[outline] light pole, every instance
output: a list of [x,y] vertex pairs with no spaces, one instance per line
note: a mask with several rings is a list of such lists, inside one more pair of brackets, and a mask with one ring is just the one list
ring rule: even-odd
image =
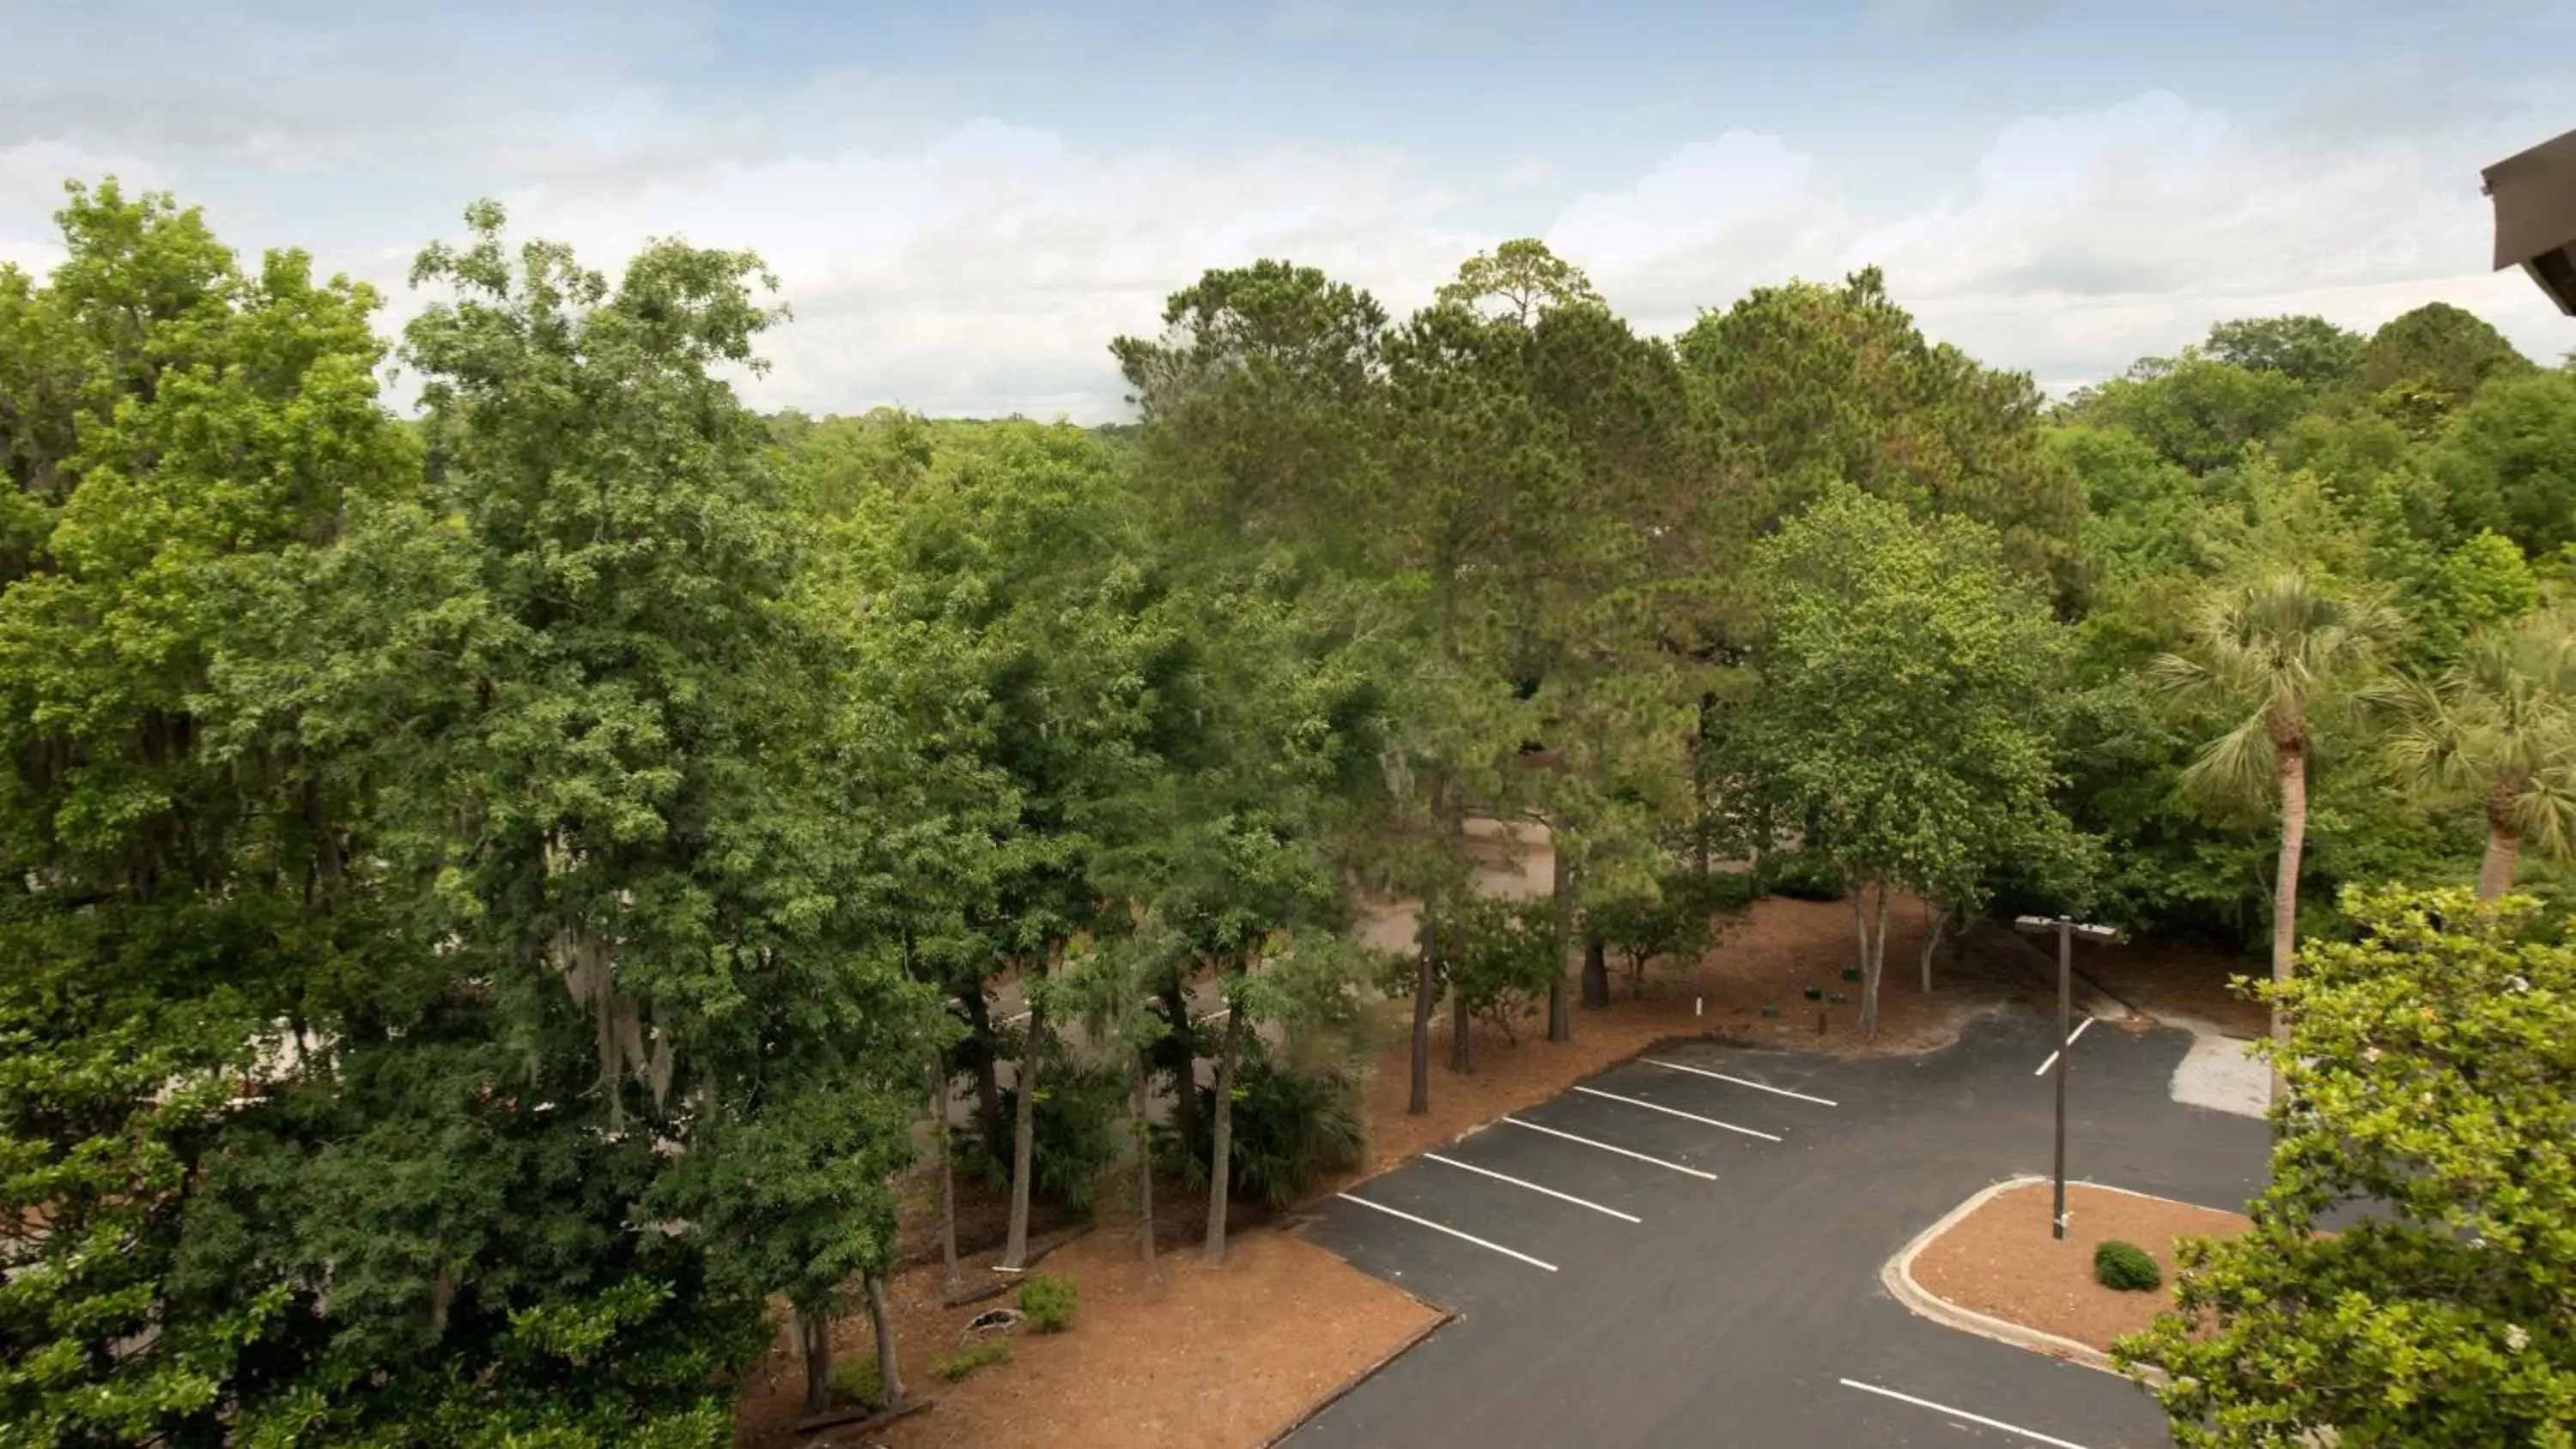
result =
[[2031,935],[2055,934],[2058,942],[2058,1041],[2054,1059],[2055,1089],[2053,1238],[2063,1240],[2066,1234],[2066,1138],[2067,1082],[2071,1050],[2071,942],[2077,937],[2104,944],[2115,942],[2119,935],[2113,928],[2075,922],[2070,916],[2050,917],[2022,916],[2015,920],[2016,929]]

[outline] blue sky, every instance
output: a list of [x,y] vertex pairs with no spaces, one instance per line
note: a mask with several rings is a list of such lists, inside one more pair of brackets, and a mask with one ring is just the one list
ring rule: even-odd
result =
[[892,401],[938,413],[1120,414],[1108,338],[1153,327],[1162,297],[1210,266],[1285,255],[1369,287],[1398,313],[1420,304],[1463,257],[1513,235],[1544,236],[1643,327],[1667,332],[1761,284],[1877,263],[1930,332],[2062,390],[2183,344],[2219,317],[2311,310],[2363,328],[2436,297],[2473,308],[2543,359],[2576,346],[2576,329],[2516,273],[2491,274],[2478,167],[2576,125],[2576,7],[2425,0],[1885,0],[1647,6],[1608,0],[1236,0],[980,5],[458,0],[424,7],[0,0],[0,259],[47,266],[61,180],[112,173],[198,201],[238,247],[296,244],[387,291],[389,329],[421,303],[402,283],[410,255],[482,195],[605,267],[654,234],[759,250],[779,271],[796,320],[773,337],[756,402],[845,412]]

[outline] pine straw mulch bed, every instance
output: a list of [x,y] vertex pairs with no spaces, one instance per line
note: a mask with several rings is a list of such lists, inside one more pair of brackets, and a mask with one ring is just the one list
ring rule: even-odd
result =
[[[828,1430],[800,1434],[801,1365],[783,1338],[748,1378],[734,1439],[744,1449],[777,1449],[826,1442],[931,1449],[941,1446],[1096,1446],[1101,1449],[1262,1444],[1276,1431],[1437,1324],[1445,1315],[1289,1234],[1261,1225],[1258,1213],[1237,1206],[1242,1225],[1221,1268],[1200,1263],[1204,1201],[1159,1182],[1157,1272],[1144,1270],[1131,1195],[1107,1205],[1094,1229],[1046,1256],[1036,1270],[1076,1281],[1080,1300],[1072,1329],[1055,1335],[1022,1334],[1012,1340],[1013,1358],[951,1384],[932,1376],[931,1364],[956,1352],[963,1327],[976,1313],[1015,1301],[1007,1297],[955,1308],[944,1307],[943,1271],[936,1259],[899,1271],[890,1285],[907,1390],[935,1401],[930,1409],[855,1436]],[[834,1343],[844,1362],[874,1354],[871,1332],[862,1313],[839,1324]],[[987,1247],[963,1264],[970,1282],[989,1278],[997,1250]],[[960,1216],[981,1222],[990,1211],[979,1203]]]
[[[2068,1184],[2069,1235],[2062,1241],[2051,1237],[2052,1184],[2040,1181],[1997,1194],[1925,1246],[1912,1263],[1912,1277],[1921,1288],[1952,1305],[2107,1351],[2116,1337],[2145,1328],[2172,1303],[2175,1240],[2190,1236],[2233,1237],[2252,1227],[2245,1215],[2085,1184]],[[2123,1292],[2101,1286],[2092,1275],[2096,1245],[2114,1239],[2130,1242],[2153,1256],[2166,1277],[2160,1290]]]

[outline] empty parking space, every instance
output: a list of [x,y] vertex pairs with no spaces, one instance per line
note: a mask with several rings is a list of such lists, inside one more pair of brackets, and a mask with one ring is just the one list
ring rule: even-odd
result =
[[1613,1092],[1586,1085],[1579,1085],[1572,1090],[1592,1097],[1662,1114],[1768,1142],[1778,1142],[1783,1139],[1777,1134],[1654,1102],[1643,1097]]
[[1586,1139],[1557,1129],[1542,1130],[1524,1118],[1508,1118],[1497,1121],[1440,1150],[1444,1155],[1572,1193],[1649,1220],[1668,1210],[1673,1199],[1701,1195],[1716,1176],[1685,1164],[1634,1153],[1612,1142]]
[[1635,1215],[1522,1178],[1500,1172],[1435,1152],[1424,1152],[1423,1160],[1471,1173],[1542,1195],[1550,1199],[1579,1207],[1633,1224],[1642,1221]]
[[1712,1182],[1716,1180],[1716,1174],[1668,1156],[1643,1152],[1594,1136],[1588,1136],[1515,1116],[1503,1120],[1505,1125],[1555,1138],[1560,1141]]
[[1644,1065],[1724,1083],[1756,1092],[1829,1108],[1839,1106],[1834,1100],[1764,1082],[1744,1075],[1659,1057],[1641,1058]]
[[1462,1231],[1433,1219],[1408,1212],[1371,1199],[1344,1192],[1335,1195],[1340,1199],[1434,1232],[1483,1248],[1491,1252],[1549,1272],[1558,1271],[1554,1265],[1520,1251]]

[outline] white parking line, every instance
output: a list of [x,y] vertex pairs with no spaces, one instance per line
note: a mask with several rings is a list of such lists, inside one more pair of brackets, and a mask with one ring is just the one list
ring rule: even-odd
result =
[[1844,1386],[1935,1411],[1959,1420],[2007,1432],[2039,1444],[2052,1446],[2056,1449],[2086,1449],[2082,1445],[1931,1401],[1842,1377],[1841,1382]]
[[1024,1009],[1016,1014],[1003,1018],[999,1024],[1003,1025],[1012,1025],[1027,1019],[1032,1015],[1032,1011]]
[[[2096,1020],[2088,1015],[2073,1028],[2066,1039],[2066,1046],[2070,1047]],[[2034,1072],[2034,1076],[2045,1076],[2058,1061],[2059,1053],[2053,1051]]]
[[1530,1256],[1432,1221],[1347,1193],[1335,1193],[1337,1197],[1448,1235],[1551,1272],[1558,1271],[1556,1266]]
[[1634,1224],[1641,1222],[1639,1218],[1560,1191],[1435,1153],[1426,1152],[1421,1155],[1428,1160],[1441,1163],[1523,1188]]
[[1778,1136],[1636,1098],[1628,1097],[1585,1086],[1578,1085],[1574,1090],[1598,1097],[1659,1112],[1776,1143],[1783,1140]]
[[1717,1181],[1716,1174],[1530,1122],[1514,1117],[1507,1116],[1499,1120],[1506,1123],[1660,1166],[1709,1181]]
[[1829,1107],[1839,1106],[1835,1101],[1775,1087],[1723,1073],[1659,1059],[1644,1058],[1645,1064],[1714,1079],[1793,1099]]

